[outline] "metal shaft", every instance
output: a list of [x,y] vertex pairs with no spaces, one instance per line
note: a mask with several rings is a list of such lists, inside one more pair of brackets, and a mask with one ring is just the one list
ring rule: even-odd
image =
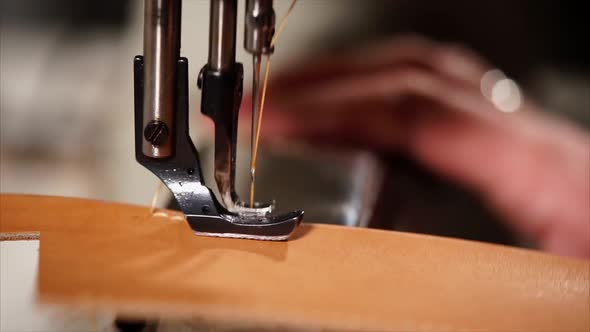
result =
[[271,41],[274,34],[275,20],[275,15],[273,7],[273,0],[246,0],[244,47],[248,52],[254,55],[266,54],[270,54],[274,51],[271,46]]
[[145,0],[144,17],[144,81],[143,100],[144,137],[142,147],[142,152],[149,157],[158,158],[170,157],[173,153],[172,146],[174,112],[175,108],[176,72],[177,63],[180,53],[181,11],[181,0]]
[[211,0],[210,11],[210,26],[208,64],[211,70],[220,71],[232,70],[235,63],[236,41],[237,0]]

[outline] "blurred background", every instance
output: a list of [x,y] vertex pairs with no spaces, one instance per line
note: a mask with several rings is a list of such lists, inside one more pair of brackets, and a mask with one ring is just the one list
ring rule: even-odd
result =
[[[83,197],[145,205],[149,204],[157,183],[156,178],[135,162],[133,146],[132,58],[142,52],[143,1],[102,0],[98,1],[61,0],[48,1],[32,0],[8,1],[1,2],[0,88],[1,100],[0,191]],[[469,46],[519,82],[524,91],[548,110],[590,127],[589,98],[589,53],[584,28],[587,11],[583,2],[538,0],[477,2],[454,0],[440,1],[379,0],[367,1],[345,0],[303,0],[298,3],[280,40],[273,61],[273,72],[297,68],[308,58],[324,52],[353,47],[407,33],[424,35],[434,39]],[[280,209],[301,208],[306,210],[307,220],[358,226],[368,226],[413,231],[503,243],[519,243],[473,195],[432,174],[402,155],[379,156],[367,151],[333,151],[294,145],[288,149],[263,150],[259,176],[259,199],[275,199]],[[207,57],[209,1],[205,0],[184,0],[183,8],[182,54],[190,59],[191,116],[192,136],[201,152],[209,184],[213,187],[211,150],[212,140],[210,121],[199,113],[200,92],[196,87],[196,76]],[[239,189],[246,195],[248,124],[242,124],[244,149],[239,154]],[[250,74],[251,57],[239,46],[237,58],[245,64],[245,73]],[[278,20],[285,14],[290,0],[274,0]],[[242,45],[243,15],[238,15],[238,46]],[[245,2],[240,1],[240,14]]]

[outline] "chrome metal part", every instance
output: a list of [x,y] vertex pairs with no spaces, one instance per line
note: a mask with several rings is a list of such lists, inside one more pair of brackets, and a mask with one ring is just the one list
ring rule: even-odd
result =
[[271,54],[274,50],[271,44],[275,28],[275,13],[273,7],[273,0],[246,0],[246,5],[244,47],[248,52],[254,55],[267,54]]
[[[144,128],[155,121],[163,123],[168,129],[170,135],[174,131],[173,122],[175,99],[176,66],[180,51],[181,0],[145,0],[144,17],[144,56],[145,68],[144,73],[143,100]],[[156,145],[144,138],[142,145],[142,150],[145,155],[154,158],[168,157],[173,153],[172,149],[173,143],[171,139],[163,139]]]
[[227,71],[232,70],[235,64],[236,44],[237,0],[211,0],[210,7],[209,47],[208,58],[208,64],[211,70],[218,71]]

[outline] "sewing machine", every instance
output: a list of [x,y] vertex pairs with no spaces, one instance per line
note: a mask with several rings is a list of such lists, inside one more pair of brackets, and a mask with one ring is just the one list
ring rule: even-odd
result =
[[[180,56],[181,14],[181,0],[145,0],[144,19],[144,45],[143,56],[136,56],[134,63],[135,111],[135,148],[137,161],[157,176],[171,191],[192,229],[198,235],[265,240],[286,240],[303,218],[303,211],[295,211],[279,215],[273,214],[273,204],[246,203],[237,196],[235,186],[237,135],[239,106],[242,98],[243,76],[243,65],[236,61],[236,38],[237,0],[211,0],[210,13],[208,61],[200,71],[197,84],[202,91],[201,112],[211,118],[215,125],[215,156],[214,173],[220,196],[220,202],[204,183],[198,153],[189,136],[188,117],[188,60]],[[254,68],[259,70],[260,58],[273,52],[271,40],[274,33],[275,17],[272,0],[246,0],[244,48],[253,56]],[[254,76],[257,85],[259,75],[255,71]]]

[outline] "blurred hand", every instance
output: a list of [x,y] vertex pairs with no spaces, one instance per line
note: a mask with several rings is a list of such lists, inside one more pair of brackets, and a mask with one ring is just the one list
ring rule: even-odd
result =
[[539,243],[543,249],[553,253],[590,258],[590,135],[583,130],[538,112],[535,105],[524,98],[520,109],[513,113],[502,113],[480,92],[481,77],[491,68],[481,59],[463,48],[442,45],[418,38],[403,38],[375,48],[365,48],[350,54],[339,54],[297,67],[270,82],[261,133],[268,144],[278,138],[303,140],[317,143],[360,146],[383,151],[405,151],[434,171],[457,181],[482,195],[485,201],[503,217],[513,229]]

